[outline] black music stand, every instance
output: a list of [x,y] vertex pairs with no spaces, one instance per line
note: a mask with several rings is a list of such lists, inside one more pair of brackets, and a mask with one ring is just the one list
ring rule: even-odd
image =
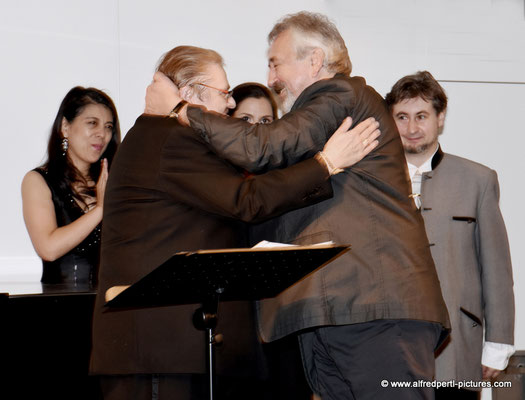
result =
[[160,266],[105,304],[112,308],[139,308],[201,303],[202,307],[196,311],[193,320],[196,329],[207,331],[207,353],[208,363],[207,368],[209,383],[210,400],[214,399],[214,345],[220,341],[214,330],[217,323],[217,310],[219,301],[258,300],[275,296],[313,271],[325,265],[348,250],[350,246],[336,245],[316,245],[269,248],[211,250],[177,253]]

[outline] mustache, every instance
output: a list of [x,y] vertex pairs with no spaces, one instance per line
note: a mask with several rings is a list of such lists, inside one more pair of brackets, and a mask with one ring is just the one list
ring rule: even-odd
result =
[[284,84],[280,82],[275,82],[271,89],[274,93],[278,95],[285,89],[285,85]]

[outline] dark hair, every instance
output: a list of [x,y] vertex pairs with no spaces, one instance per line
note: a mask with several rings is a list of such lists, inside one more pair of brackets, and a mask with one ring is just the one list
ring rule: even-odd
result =
[[420,71],[415,74],[406,76],[396,82],[389,93],[387,94],[385,99],[389,109],[392,109],[394,105],[404,100],[420,97],[429,102],[431,102],[437,114],[439,114],[447,109],[447,97],[443,89],[429,71]]
[[[77,200],[85,204],[81,195],[95,196],[95,188],[89,187],[87,181],[72,163],[68,155],[64,155],[61,144],[63,139],[62,129],[62,122],[64,118],[70,123],[82,112],[87,105],[98,104],[105,106],[111,113],[113,118],[113,127],[112,136],[106,149],[100,159],[106,158],[110,167],[120,141],[120,129],[117,111],[113,102],[109,96],[97,88],[86,88],[78,86],[73,88],[67,93],[60,106],[52,127],[49,139],[47,152],[48,156],[46,162],[40,167],[47,171],[48,179],[58,188],[65,193],[69,189]],[[88,178],[96,182],[100,173],[100,162],[96,162],[90,165]],[[81,191],[76,191],[73,185],[76,181],[80,183]]]
[[228,115],[233,115],[238,105],[244,100],[248,98],[264,98],[268,100],[271,106],[272,110],[273,118],[276,119],[278,118],[278,107],[276,102],[270,90],[265,86],[261,84],[254,82],[247,82],[236,86],[232,91],[232,96],[236,103],[236,108],[228,110]]

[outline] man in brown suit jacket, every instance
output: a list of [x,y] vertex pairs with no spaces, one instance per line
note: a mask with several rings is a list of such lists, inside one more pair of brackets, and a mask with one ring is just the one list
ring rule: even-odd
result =
[[449,321],[421,217],[409,195],[410,189],[402,145],[396,127],[382,98],[359,77],[349,77],[351,66],[345,44],[335,26],[321,15],[302,12],[287,16],[276,25],[269,36],[269,85],[277,91],[288,114],[269,125],[252,126],[240,121],[225,120],[195,107],[187,107],[187,115],[192,127],[202,133],[220,155],[251,171],[260,171],[292,164],[312,155],[321,148],[335,127],[349,114],[356,122],[372,116],[381,123],[381,135],[378,147],[349,170],[333,178],[334,197],[330,200],[283,215],[262,228],[267,238],[283,242],[307,244],[328,240],[352,244],[352,250],[326,267],[285,291],[277,297],[259,302],[259,330],[264,340],[273,341],[286,335],[299,333],[305,371],[311,387],[323,400],[374,399],[432,399],[434,394],[431,387],[396,388],[390,384],[395,381],[432,381],[434,373],[434,350]]
[[[99,285],[94,315],[91,372],[102,376],[102,387],[105,399],[154,398],[200,399],[195,387],[200,385],[205,393],[205,384],[196,382],[191,375],[205,373],[204,334],[194,329],[191,322],[193,312],[199,305],[154,308],[108,312],[104,308],[106,290],[114,286],[132,284],[164,262],[176,252],[245,246],[245,231],[242,221],[258,221],[298,207],[303,207],[330,197],[333,193],[328,179],[330,170],[350,165],[356,154],[346,157],[348,144],[356,143],[358,156],[375,145],[363,146],[360,141],[366,137],[371,144],[378,134],[375,122],[363,124],[357,140],[352,141],[353,134],[343,129],[336,135],[339,139],[326,146],[324,157],[335,164],[329,169],[321,157],[312,158],[284,170],[278,170],[259,176],[244,178],[242,172],[214,154],[207,143],[191,129],[170,118],[142,115],[127,134],[113,163],[106,190]],[[220,55],[213,51],[189,46],[180,46],[167,53],[158,67],[178,85],[184,98],[222,114],[234,105]],[[219,331],[224,334],[225,342],[217,353],[217,371],[223,376],[254,376],[258,374],[255,360],[256,338],[250,302],[230,302],[222,305]],[[258,398],[259,391],[248,394],[236,383],[232,388],[224,389],[221,399]]]

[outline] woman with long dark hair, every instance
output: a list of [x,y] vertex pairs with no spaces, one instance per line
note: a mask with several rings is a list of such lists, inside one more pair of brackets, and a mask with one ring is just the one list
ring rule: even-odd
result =
[[100,251],[100,224],[102,219],[104,193],[108,175],[108,169],[120,142],[120,130],[117,112],[113,102],[107,94],[95,88],[85,88],[77,86],[70,90],[62,101],[51,130],[48,146],[48,158],[43,165],[27,173],[22,182],[23,213],[26,226],[35,250],[43,261],[43,272],[41,282],[46,283],[95,284]]

